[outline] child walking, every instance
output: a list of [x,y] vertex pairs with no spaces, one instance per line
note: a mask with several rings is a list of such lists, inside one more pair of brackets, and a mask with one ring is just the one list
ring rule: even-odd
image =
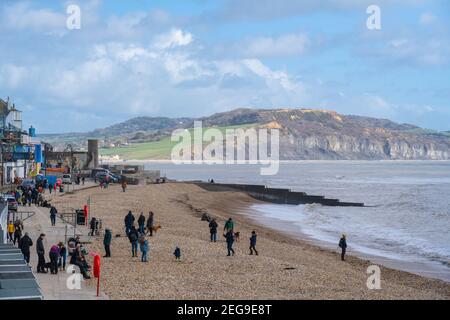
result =
[[251,237],[249,238],[250,240],[250,248],[249,246],[250,251],[250,255],[253,255],[253,250],[257,256],[258,255],[258,251],[256,249],[256,244],[257,236],[256,231],[253,230],[252,233]]

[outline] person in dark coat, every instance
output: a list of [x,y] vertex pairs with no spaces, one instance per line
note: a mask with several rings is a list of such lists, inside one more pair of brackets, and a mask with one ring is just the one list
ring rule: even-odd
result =
[[129,233],[133,224],[135,220],[135,218],[130,210],[129,212],[125,217],[124,221],[126,230],[126,235],[129,236]]
[[24,257],[24,259],[29,265],[30,259],[30,248],[33,244],[33,243],[27,232],[26,232],[24,236],[19,240],[19,247]]
[[132,245],[132,257],[137,257],[138,243],[139,235],[137,230],[134,225],[132,225],[128,236],[129,240]]
[[249,249],[250,251],[250,255],[253,255],[253,250],[257,256],[258,255],[258,251],[256,249],[256,244],[257,236],[256,231],[253,230],[250,239],[250,245]]
[[47,273],[47,272],[44,267],[45,267],[45,250],[43,242],[43,240],[45,236],[42,232],[36,242],[36,250],[38,257],[37,273]]
[[97,219],[94,217],[93,216],[90,222],[90,235],[93,236],[95,235],[95,232],[97,224]]
[[15,230],[14,233],[14,243],[15,245],[17,241],[17,245],[19,245],[19,242],[22,236],[23,224],[21,220],[19,219],[17,219],[14,223]]
[[228,253],[227,256],[234,255],[235,253],[234,249],[233,248],[234,238],[234,234],[232,230],[229,230],[225,235],[227,246]]
[[52,226],[55,226],[56,220],[56,215],[58,211],[57,210],[54,206],[51,206],[50,213],[50,217]]
[[217,240],[217,229],[218,225],[214,218],[212,219],[209,224],[210,232],[210,241],[212,242],[216,242]]
[[341,249],[341,260],[344,261],[345,261],[345,256],[347,245],[346,240],[346,236],[347,235],[343,234],[339,242],[339,246]]
[[111,245],[112,238],[112,234],[110,229],[106,227],[103,242],[105,250],[105,256],[103,257],[111,257],[110,245]]
[[67,249],[62,242],[59,242],[58,244],[59,250],[58,265],[60,269],[61,270],[65,271],[66,262],[67,256]]
[[181,256],[181,251],[179,247],[177,245],[174,252],[175,253],[173,253],[176,259],[176,260],[180,260]]
[[150,234],[151,237],[153,232],[154,217],[154,213],[151,211],[150,210],[149,215],[147,221],[146,227]]
[[139,232],[142,234],[146,233],[145,232],[145,217],[143,213],[141,211],[141,213],[138,219]]

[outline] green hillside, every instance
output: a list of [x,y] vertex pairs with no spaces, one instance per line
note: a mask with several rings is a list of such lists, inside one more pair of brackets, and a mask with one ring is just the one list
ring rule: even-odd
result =
[[[131,160],[163,160],[170,159],[172,149],[178,142],[172,142],[170,137],[166,137],[158,141],[132,144],[127,146],[110,148],[103,148],[99,150],[100,155],[109,156],[119,155],[120,159]],[[249,128],[258,125],[256,124],[246,124],[242,125],[223,127],[215,127],[213,128],[218,129],[224,134],[227,129]],[[193,128],[188,130],[193,138]],[[203,132],[205,132],[209,128],[203,128]]]

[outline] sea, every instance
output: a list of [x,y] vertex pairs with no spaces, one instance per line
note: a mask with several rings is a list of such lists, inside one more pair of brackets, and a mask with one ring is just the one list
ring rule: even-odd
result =
[[236,183],[263,184],[269,187],[279,187],[351,202],[362,202],[371,207],[329,207],[316,204],[300,205],[282,205],[267,203],[258,203],[237,213],[246,215],[259,222],[279,231],[338,252],[337,244],[341,235],[346,233],[349,253],[382,265],[450,282],[450,161],[288,161],[280,163],[278,174],[271,176],[260,175],[261,166],[247,164],[229,165],[189,164],[178,165],[168,162],[153,162],[144,162],[145,169],[159,169],[162,175],[175,180],[204,180],[213,179],[218,183]]

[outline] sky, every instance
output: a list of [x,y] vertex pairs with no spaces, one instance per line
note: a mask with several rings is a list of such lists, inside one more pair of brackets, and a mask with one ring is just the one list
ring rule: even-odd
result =
[[[377,117],[437,130],[450,130],[450,0],[182,0],[177,1],[139,0],[86,0],[72,1],[38,0],[34,1],[0,0],[0,98],[9,97],[23,113],[24,126],[34,125],[38,133],[51,133],[89,131],[140,116],[198,117],[242,107],[255,108],[313,108],[334,110],[340,113]],[[366,12],[369,5],[377,5],[380,9],[380,29],[369,29],[366,23],[371,14]],[[73,21],[66,8],[76,4],[80,10],[80,29],[67,28],[67,20]]]

